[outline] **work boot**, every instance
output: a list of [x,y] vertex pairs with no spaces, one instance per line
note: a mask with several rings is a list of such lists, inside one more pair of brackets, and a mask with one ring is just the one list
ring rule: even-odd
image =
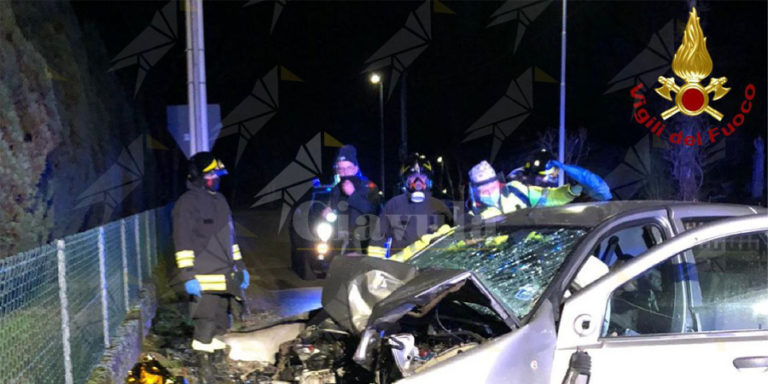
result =
[[198,371],[198,380],[200,384],[214,384],[216,383],[214,363],[213,361],[215,357],[213,353],[199,351],[196,352],[198,359],[199,366]]

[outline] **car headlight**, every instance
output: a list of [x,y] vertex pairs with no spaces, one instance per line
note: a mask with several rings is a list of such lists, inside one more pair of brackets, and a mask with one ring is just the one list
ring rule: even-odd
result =
[[316,234],[322,242],[326,242],[330,239],[333,232],[333,227],[330,223],[322,221],[318,224],[315,229]]
[[316,249],[317,254],[318,252],[318,258],[322,260],[324,255],[328,252],[328,244],[324,242],[322,242],[317,244]]

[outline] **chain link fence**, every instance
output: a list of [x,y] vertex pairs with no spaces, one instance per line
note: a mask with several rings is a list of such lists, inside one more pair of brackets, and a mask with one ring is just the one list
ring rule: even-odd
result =
[[54,243],[0,260],[0,383],[17,384],[62,383],[69,384],[85,382],[107,348],[113,344],[119,327],[130,310],[138,303],[143,280],[149,279],[157,262],[157,220],[167,220],[167,208],[158,208],[67,237]]

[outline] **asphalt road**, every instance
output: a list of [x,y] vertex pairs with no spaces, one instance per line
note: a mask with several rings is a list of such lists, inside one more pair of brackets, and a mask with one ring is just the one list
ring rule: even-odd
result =
[[306,281],[299,278],[290,268],[290,246],[288,220],[283,228],[279,230],[281,208],[249,209],[232,212],[237,239],[246,264],[251,276],[251,284],[246,293],[252,311],[267,311],[276,312],[283,316],[291,316],[320,307],[321,284],[324,280]]

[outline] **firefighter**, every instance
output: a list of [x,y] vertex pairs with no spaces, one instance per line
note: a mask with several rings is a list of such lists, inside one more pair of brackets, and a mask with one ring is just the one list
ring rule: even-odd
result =
[[[585,189],[588,195],[597,200],[608,200],[612,198],[609,187],[600,177],[589,171],[580,167],[565,164],[552,160],[546,160],[546,155],[538,154],[544,157],[528,160],[524,172],[529,176],[522,181],[518,179],[505,183],[500,179],[496,172],[487,161],[483,161],[472,168],[469,173],[470,181],[470,215],[486,219],[512,212],[518,209],[533,207],[540,207],[564,205],[579,197]],[[534,184],[551,185],[549,181],[557,176],[556,168],[561,169],[579,183],[575,185],[566,184],[560,187],[548,187]]]
[[187,171],[187,190],[177,201],[173,211],[173,234],[175,249],[175,256],[180,278],[192,302],[191,313],[194,324],[194,333],[192,345],[200,360],[200,382],[205,383],[214,383],[213,366],[214,353],[220,355],[226,345],[215,337],[226,332],[230,326],[229,316],[231,299],[240,300],[242,291],[249,286],[249,275],[243,262],[241,252],[235,238],[230,208],[224,196],[218,192],[220,177],[227,174],[224,165],[209,152],[199,152],[190,158]]
[[338,182],[331,191],[328,206],[323,215],[327,216],[332,211],[338,219],[337,226],[342,238],[349,240],[346,250],[363,253],[366,249],[372,229],[375,225],[376,218],[380,211],[381,199],[377,185],[364,177],[360,171],[357,158],[357,149],[351,145],[341,147],[336,158],[335,165]]
[[425,156],[416,153],[409,156],[399,171],[405,192],[394,197],[387,202],[382,214],[379,219],[379,226],[368,248],[368,256],[387,258],[391,255],[393,259],[404,261],[408,259],[415,253],[428,244],[430,239],[422,239],[423,236],[447,231],[453,224],[452,214],[446,205],[440,200],[432,196],[430,192],[432,181],[432,166]]

